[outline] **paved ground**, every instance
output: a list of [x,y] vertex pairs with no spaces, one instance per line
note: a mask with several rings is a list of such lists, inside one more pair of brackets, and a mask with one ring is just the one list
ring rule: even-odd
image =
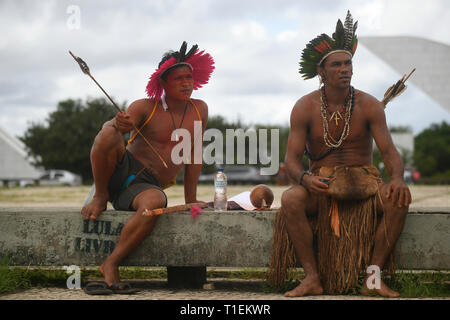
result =
[[[166,280],[129,280],[132,286],[140,289],[140,292],[132,295],[118,295],[96,296],[88,295],[82,290],[59,288],[35,288],[11,294],[0,295],[0,300],[383,300],[386,298],[378,297],[371,297],[351,295],[332,296],[326,295],[295,298],[286,298],[282,294],[274,293],[265,293],[262,288],[263,282],[260,280],[243,280],[213,279],[207,283],[203,289],[176,289],[168,288]],[[388,299],[391,300],[450,300],[450,296],[446,298],[428,298],[412,299],[408,298]]]

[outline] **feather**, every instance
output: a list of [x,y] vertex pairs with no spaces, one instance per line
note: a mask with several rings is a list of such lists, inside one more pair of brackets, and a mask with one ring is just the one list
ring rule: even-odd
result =
[[388,89],[384,95],[384,97],[382,101],[382,104],[386,107],[387,104],[396,97],[400,95],[405,91],[407,87],[405,83],[412,74],[416,69],[414,68],[406,78],[406,74],[396,83],[390,87]]
[[76,60],[78,63],[82,72],[88,75],[90,74],[90,71],[88,66],[86,62],[79,57],[77,57]]
[[194,45],[185,56],[185,60],[187,59],[197,51],[198,47],[198,45]]
[[[162,73],[169,68],[180,62],[184,62],[188,63],[192,66],[193,70],[192,72],[194,80],[194,90],[196,90],[208,82],[212,73],[215,68],[212,56],[204,51],[198,52],[198,46],[194,45],[186,56],[185,52],[186,50],[185,41],[183,44],[179,52],[172,53],[163,63],[159,65],[157,70],[152,74],[146,87],[146,91],[149,98],[153,99],[160,100],[163,90],[159,82]],[[177,60],[183,56],[186,60]]]
[[348,11],[347,14],[346,19],[344,23],[344,49],[351,51],[351,45],[353,38],[353,33],[354,35],[353,28],[353,19],[350,13],[350,11]]
[[183,42],[180,48],[179,53],[179,57],[178,61],[180,62],[185,60],[185,54],[187,49],[187,45],[186,41],[183,41]]
[[344,50],[348,51],[353,55],[357,48],[358,41],[355,33],[358,25],[358,22],[353,23],[353,17],[348,9],[344,25],[339,18],[335,30],[331,37],[324,33],[311,40],[302,51],[299,72],[305,80],[313,78],[318,74],[316,70],[317,66],[324,56],[325,56],[330,52],[337,50]]
[[340,19],[339,19],[336,26],[336,30],[334,34],[333,35],[333,39],[335,40],[337,49],[338,48],[342,48],[344,44],[345,29]]
[[193,205],[190,209],[191,214],[193,218],[197,218],[198,217],[198,213],[202,212],[203,210],[203,209],[195,205]]
[[186,61],[187,63],[191,64],[193,68],[193,72],[192,72],[194,80],[194,90],[201,88],[204,84],[208,83],[210,76],[215,68],[213,59],[211,55],[202,51],[198,52],[198,51],[189,57]]

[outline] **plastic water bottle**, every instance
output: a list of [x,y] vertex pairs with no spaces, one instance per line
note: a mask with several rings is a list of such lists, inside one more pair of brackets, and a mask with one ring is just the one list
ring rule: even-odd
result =
[[217,173],[214,179],[215,192],[214,201],[214,207],[215,211],[226,211],[227,209],[227,197],[226,193],[227,185],[227,178],[225,174],[224,173],[222,168],[220,168]]

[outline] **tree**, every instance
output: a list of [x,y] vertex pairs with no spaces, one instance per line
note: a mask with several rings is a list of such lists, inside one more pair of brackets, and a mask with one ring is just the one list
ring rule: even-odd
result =
[[[51,169],[65,169],[81,175],[84,181],[92,181],[92,174],[90,162],[90,150],[95,137],[101,128],[104,122],[114,117],[117,112],[106,99],[99,98],[97,99],[88,99],[84,105],[80,99],[76,100],[70,99],[59,102],[56,111],[50,113],[44,124],[40,123],[32,123],[21,139],[27,147],[28,153],[36,159],[35,165],[44,167],[46,170]],[[126,106],[123,102],[122,109]]]
[[[235,130],[241,128],[247,131],[248,127],[243,125],[239,119],[236,123],[228,122],[223,116],[218,115],[209,117],[206,129],[216,129],[220,131],[225,140],[226,133],[226,129],[231,129]],[[204,163],[203,165],[202,172],[206,174],[216,172],[217,168],[215,164],[209,164]],[[226,147],[224,143],[224,149],[222,150],[224,159],[225,162],[226,156]],[[234,144],[235,152],[235,159],[237,155],[236,150],[237,146]],[[208,144],[208,142],[204,142],[204,146]]]
[[[284,162],[289,132],[289,126],[279,126],[258,124],[248,125],[243,124],[239,118],[236,122],[228,122],[223,116],[218,115],[216,116],[211,116],[208,120],[207,129],[214,128],[220,130],[225,139],[226,133],[226,129],[241,129],[245,132],[251,128],[256,131],[257,139],[259,139],[259,130],[263,129],[267,129],[267,144],[268,152],[270,152],[272,143],[279,143],[279,156],[278,163]],[[249,157],[250,147],[248,138],[245,139],[245,153],[246,164],[249,164]],[[205,165],[204,163],[202,173],[211,173],[216,171],[216,165]],[[272,141],[270,133],[272,129],[279,129],[279,141]],[[235,164],[237,161],[237,145],[235,142],[234,148]],[[223,157],[226,158],[226,147],[224,143]],[[255,152],[259,155],[259,149]],[[257,147],[259,148],[259,142]],[[256,166],[260,166],[257,163]],[[305,160],[307,163],[306,157]]]
[[411,126],[390,126],[389,129],[390,132],[393,133],[412,133],[412,129]]
[[440,124],[433,124],[415,137],[415,148],[414,161],[415,165],[423,177],[442,176],[450,176],[450,125],[444,121]]

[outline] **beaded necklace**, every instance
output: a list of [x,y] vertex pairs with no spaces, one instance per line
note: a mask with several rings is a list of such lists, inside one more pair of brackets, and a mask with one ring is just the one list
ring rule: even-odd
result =
[[[188,101],[187,101],[185,106],[182,118],[180,124],[178,128],[181,128],[185,117],[188,105]],[[172,121],[173,126],[174,130],[178,129],[176,127],[174,118],[170,108],[168,108]],[[175,141],[179,141],[179,137],[177,132],[176,134]]]
[[[348,136],[350,131],[350,120],[354,104],[354,90],[352,86],[350,89],[349,98],[346,99],[346,108],[344,116],[344,127],[340,135],[339,139],[335,140],[330,134],[328,129],[327,110],[328,105],[325,90],[325,86],[322,86],[320,91],[321,95],[320,97],[321,101],[321,113],[323,125],[324,133],[323,135],[325,144],[331,148],[338,148]],[[336,113],[333,113],[336,121],[337,121]],[[331,118],[333,120],[333,114]]]

